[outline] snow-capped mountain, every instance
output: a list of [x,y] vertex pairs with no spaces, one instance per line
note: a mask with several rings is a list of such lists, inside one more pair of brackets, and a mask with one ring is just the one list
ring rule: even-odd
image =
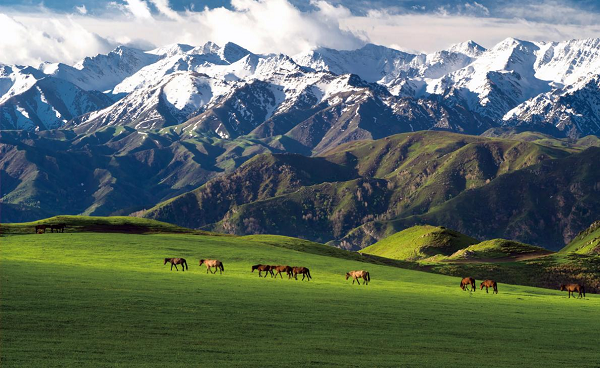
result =
[[[38,68],[0,65],[0,105],[4,111],[2,128],[41,129],[62,126],[65,120],[74,119],[66,126],[87,132],[104,126],[125,125],[145,130],[176,126],[175,130],[185,134],[196,132],[215,134],[225,139],[247,134],[264,137],[288,134],[297,137],[312,149],[326,136],[354,139],[400,131],[423,129],[444,129],[476,134],[490,126],[519,125],[563,135],[578,136],[597,132],[597,77],[600,73],[600,39],[575,40],[560,42],[530,42],[509,38],[487,50],[470,40],[431,54],[414,54],[370,44],[356,50],[337,50],[321,48],[291,57],[280,54],[259,55],[232,43],[220,46],[210,42],[198,47],[176,44],[149,51],[120,47],[109,53],[85,59],[72,66],[61,64],[43,64]],[[53,89],[52,98],[45,97],[48,92],[35,94],[37,83],[49,77],[44,87],[57,79],[77,87],[77,93],[65,84]],[[340,121],[348,122],[338,131],[329,131]],[[319,122],[320,126],[306,123],[308,118]],[[310,127],[310,132],[298,133],[302,127]],[[71,97],[78,94],[82,97],[78,100]],[[83,106],[70,106],[79,101]],[[113,105],[105,106],[109,98]]]
[[120,46],[106,55],[99,55],[92,57],[88,57],[72,66],[61,63],[43,64],[40,68],[46,74],[51,76],[69,81],[84,90],[110,91],[118,84],[128,77],[135,73],[143,67],[156,62],[165,56],[157,53],[145,52],[124,46]]
[[83,114],[103,108],[111,104],[112,100],[103,93],[96,91],[86,91],[65,80],[51,77],[46,77],[36,81],[25,90],[9,98],[0,104],[0,129],[7,129],[43,130],[59,128],[72,119]]
[[183,71],[187,71],[207,74],[212,75],[211,71],[222,69],[217,67],[230,65],[251,53],[236,44],[228,43],[223,48],[211,42],[209,42],[204,45],[199,47],[193,47],[186,45],[174,45],[169,47],[157,49],[149,52],[150,54],[165,55],[161,59],[154,63],[146,66],[142,68],[134,74],[122,80],[113,90],[113,94],[122,94],[129,93],[137,89],[156,82],[158,80],[172,73]]
[[578,82],[563,89],[539,95],[521,104],[510,111],[503,118],[506,125],[511,125],[548,126],[554,128],[568,136],[575,137],[589,135],[600,135],[600,75],[595,74],[586,78],[582,77]]
[[116,125],[129,126],[139,130],[156,129],[181,123],[191,114],[205,106],[216,97],[227,92],[230,87],[228,82],[212,78],[204,74],[185,71],[170,74],[150,85],[137,89],[109,107],[81,116],[69,124],[79,132],[86,132],[96,130],[103,127]]

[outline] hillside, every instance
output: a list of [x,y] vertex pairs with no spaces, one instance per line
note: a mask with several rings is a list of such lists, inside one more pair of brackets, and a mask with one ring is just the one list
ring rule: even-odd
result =
[[590,227],[586,229],[581,232],[566,246],[559,252],[563,253],[572,253],[592,255],[600,255],[600,221],[595,221]]
[[[142,234],[110,232],[73,232],[61,234],[4,235],[2,239],[0,273],[3,281],[0,296],[3,316],[0,358],[5,366],[111,366],[129,363],[146,366],[185,365],[193,361],[209,365],[248,366],[260,361],[285,361],[292,365],[394,366],[400,364],[420,366],[461,365],[488,367],[520,365],[537,366],[542,360],[545,367],[564,366],[564,345],[575,345],[588,353],[569,356],[568,363],[583,367],[599,360],[597,331],[600,326],[596,317],[599,301],[597,295],[588,294],[585,300],[570,300],[554,286],[551,290],[512,285],[500,278],[500,294],[466,293],[458,288],[459,277],[451,277],[362,262],[342,256],[367,257],[303,240],[273,236],[223,237],[166,233]],[[301,265],[310,268],[311,282],[259,277],[249,269],[255,263]],[[343,277],[346,271],[366,268],[372,275],[368,286],[353,285]],[[197,263],[199,258],[216,258],[223,261],[225,273],[212,275]],[[177,272],[162,264],[164,257],[186,257],[189,270]],[[473,346],[484,340],[495,347],[493,360],[486,354],[473,354]],[[357,353],[355,340],[348,336],[361,336],[370,346]],[[579,332],[575,334],[564,334],[564,326],[555,322],[560,319]],[[483,310],[486,318],[471,318],[469,323],[455,315],[482,316]],[[415,352],[415,346],[428,351],[427,356]]]
[[515,261],[534,258],[554,253],[543,248],[504,239],[494,239],[474,244],[459,250],[443,260],[445,261],[488,262]]
[[552,250],[559,250],[583,229],[600,216],[597,209],[600,205],[597,184],[600,180],[600,171],[598,167],[600,160],[600,149],[594,147],[564,158],[544,161],[536,165],[502,175],[480,187],[465,191],[430,209],[425,213],[400,217],[394,220],[370,222],[352,231],[343,241],[356,244],[367,244],[419,223],[440,224],[477,238],[498,238],[502,237],[539,246]]
[[[313,158],[285,158],[286,168],[274,163],[275,175],[260,168],[259,162],[278,162],[288,156],[265,156],[243,165],[237,170],[212,181],[191,192],[151,208],[142,216],[191,227],[241,235],[266,233],[301,237],[320,242],[327,242],[346,249],[360,249],[396,232],[417,224],[427,223],[455,228],[464,233],[479,238],[508,237],[552,249],[561,248],[574,234],[572,229],[580,230],[598,211],[590,204],[596,199],[586,197],[594,187],[586,185],[595,181],[598,149],[592,147],[585,151],[574,146],[546,145],[508,139],[474,137],[442,132],[418,132],[398,135],[374,141],[359,141],[346,144]],[[548,209],[558,207],[563,199],[545,197],[541,207],[527,206],[518,209],[512,208],[521,204],[519,197],[525,195],[545,196],[544,192],[534,189],[535,185],[553,193],[562,192],[567,203],[579,203],[590,212],[562,213],[563,219],[552,218]],[[549,229],[540,233],[539,226],[520,221],[508,213],[520,210],[520,216],[542,216]],[[494,210],[485,201],[501,196],[503,200],[493,202],[503,216],[500,222],[482,223]],[[539,175],[527,168],[545,163],[543,174]],[[332,173],[331,177],[317,180],[323,171]],[[476,195],[483,198],[480,203],[467,200]],[[463,216],[475,216],[480,220],[459,220]],[[522,225],[521,230],[511,228],[512,223]],[[299,181],[296,177],[308,177],[316,179]],[[569,193],[573,190],[582,190],[575,196]],[[526,177],[534,177],[528,186]],[[269,190],[263,190],[262,181]],[[563,212],[570,207],[563,205]],[[524,188],[532,188],[523,194]]]
[[440,255],[443,256],[448,256],[479,242],[475,239],[464,235],[452,230],[441,227],[437,227],[426,225],[422,226],[415,226],[391,235],[372,245],[361,250],[360,253],[379,256],[393,259],[415,261],[423,260]]

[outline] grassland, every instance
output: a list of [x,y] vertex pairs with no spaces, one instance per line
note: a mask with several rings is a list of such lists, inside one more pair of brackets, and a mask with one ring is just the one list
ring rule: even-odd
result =
[[[360,255],[297,239],[273,236],[230,237],[179,233],[144,232],[136,233],[76,232],[68,229],[64,234],[4,234],[0,239],[1,320],[0,363],[1,367],[41,367],[90,366],[94,367],[165,366],[315,366],[496,367],[500,366],[597,367],[599,361],[600,297],[591,294],[584,300],[573,300],[558,291],[500,284],[500,294],[469,293],[459,290],[457,278],[361,262]],[[303,265],[310,268],[314,279],[310,282],[264,278],[250,272],[250,266],[256,263]],[[344,280],[343,274],[350,269],[369,269],[373,280],[369,286],[353,286]],[[224,275],[210,275],[196,263],[199,258],[220,258],[226,266]],[[171,272],[161,259],[175,256],[188,258],[190,271]]]

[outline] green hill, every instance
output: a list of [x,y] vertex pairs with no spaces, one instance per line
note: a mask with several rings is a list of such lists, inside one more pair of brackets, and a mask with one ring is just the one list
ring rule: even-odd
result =
[[494,239],[468,246],[463,249],[459,250],[445,259],[449,261],[457,261],[461,260],[466,261],[491,262],[506,261],[508,260],[513,261],[539,257],[554,253],[543,248],[504,239]]
[[[573,196],[545,198],[540,206],[526,205],[519,215],[511,216],[526,186],[513,188],[513,184],[499,186],[494,184],[509,174],[511,178],[532,175],[529,168],[549,162],[545,167],[550,172],[556,163],[566,163],[556,166],[556,173],[545,173],[543,185],[551,191],[569,191],[577,189],[578,181],[573,181],[573,186],[560,189],[550,179],[563,183],[571,179],[565,165],[573,165],[569,171],[580,166],[580,174],[588,183],[595,174],[592,162],[600,149],[589,149],[583,152],[573,147],[554,147],[515,140],[467,136],[443,132],[417,132],[397,135],[374,141],[357,141],[340,146],[318,157],[308,158],[295,155],[264,155],[251,160],[232,173],[215,179],[193,191],[158,205],[145,212],[141,216],[190,227],[241,235],[266,233],[295,236],[354,250],[363,248],[393,233],[417,224],[448,225],[472,236],[484,238],[507,236],[514,239],[556,249],[563,246],[565,239],[570,239],[572,229],[579,229],[597,210],[591,207],[588,212],[564,213],[565,221],[551,216],[549,209],[563,202],[586,207],[588,187],[582,187],[582,196]],[[494,198],[502,196],[505,202],[494,204],[503,213],[501,221],[491,224],[483,223],[495,209],[484,200],[480,208],[471,201],[460,208],[443,209],[458,198],[467,199],[482,191]],[[448,221],[456,214],[456,220],[473,212],[481,215],[478,221]],[[543,217],[546,228],[541,231],[539,223],[519,220],[523,217]],[[487,193],[498,189],[501,193]],[[586,157],[580,164],[579,157]]]
[[375,255],[388,258],[402,260],[417,261],[436,256],[448,256],[458,251],[478,242],[477,240],[446,228],[425,225],[421,226],[415,226],[392,235],[360,251],[364,254]]
[[[206,235],[221,236],[222,234],[213,233],[185,228],[175,225],[154,220],[133,217],[121,216],[104,217],[98,216],[81,216],[63,215],[32,222],[20,223],[10,223],[0,224],[0,234],[4,235],[9,234],[35,234],[35,225],[47,225],[66,224],[65,233],[94,232],[111,232],[134,233],[142,234],[145,233],[185,233]],[[50,232],[49,228],[46,232]]]
[[561,253],[574,253],[592,255],[600,255],[600,221],[595,221],[589,228],[579,233],[566,247],[561,250]]
[[[295,366],[466,366],[489,367],[524,365],[528,366],[561,367],[565,365],[564,346],[576,346],[587,353],[568,356],[568,364],[580,367],[592,367],[600,360],[597,313],[600,303],[597,295],[589,294],[585,300],[570,300],[561,291],[510,285],[500,278],[500,294],[466,293],[458,288],[458,278],[357,261],[369,257],[298,239],[260,235],[248,237],[208,236],[186,233],[80,232],[76,231],[44,234],[3,234],[0,258],[2,328],[0,358],[3,367],[106,366],[157,366],[177,365],[254,366],[258,362],[281,362]],[[296,265],[310,267],[312,282],[265,278],[250,272],[250,266],[257,263]],[[359,287],[344,279],[345,271],[366,268],[371,274],[371,284]],[[216,258],[224,261],[224,275],[212,275],[197,264],[199,258]],[[176,272],[163,265],[163,257],[186,257],[190,270]],[[494,347],[493,354],[472,350],[483,341]],[[564,333],[565,323],[577,334]]]

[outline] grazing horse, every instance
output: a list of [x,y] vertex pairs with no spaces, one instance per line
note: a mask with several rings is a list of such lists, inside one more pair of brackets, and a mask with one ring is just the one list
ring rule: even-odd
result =
[[273,269],[272,271],[273,266],[267,265],[259,264],[257,265],[253,265],[252,268],[252,272],[254,272],[254,270],[258,270],[259,272],[259,277],[263,277],[261,275],[262,272],[266,272],[265,277],[270,273],[273,278]]
[[292,267],[285,265],[281,265],[277,266],[272,266],[272,270],[275,271],[276,271],[275,278],[278,274],[281,278],[283,278],[281,274],[284,272],[288,275],[288,279],[290,279],[292,276],[293,272]]
[[292,269],[294,276],[295,280],[297,280],[297,275],[299,274],[303,274],[302,281],[305,279],[306,276],[307,281],[311,281],[309,280],[312,279],[309,269],[305,267],[293,267]]
[[186,260],[183,258],[165,258],[164,261],[164,265],[168,263],[166,262],[170,262],[171,264],[171,272],[174,265],[176,269],[177,272],[178,270],[177,266],[178,264],[182,265],[182,271],[184,271],[187,269],[189,269]]
[[44,234],[45,233],[47,228],[51,226],[48,225],[36,225],[35,228],[35,232],[39,234],[42,230]]
[[[209,260],[202,259],[198,262],[200,267],[203,263],[206,265],[207,269],[207,274],[210,270],[211,273],[216,274],[217,270],[219,270],[221,275],[224,270],[224,267],[222,262],[218,260]],[[214,272],[210,269],[215,266],[215,270]]]
[[493,288],[493,293],[499,294],[498,293],[497,283],[493,280],[489,280],[489,279],[484,281],[480,284],[480,288],[482,291],[483,287],[486,287],[486,293],[488,293],[488,288],[491,287]]
[[359,278],[363,278],[364,282],[366,286],[370,280],[370,276],[368,271],[363,270],[360,270],[356,271],[351,271],[347,273],[346,274],[346,281],[350,277],[354,278],[353,279],[352,285],[356,281],[360,286]]
[[464,291],[468,290],[468,288],[469,284],[471,286],[471,290],[469,290],[474,292],[476,289],[476,283],[474,278],[470,277],[466,277],[462,279],[460,285],[461,289]]
[[560,286],[560,290],[563,291],[568,291],[570,299],[572,293],[574,298],[575,298],[574,294],[577,290],[578,294],[578,298],[585,298],[585,290],[584,285],[578,284],[561,284]]
[[50,227],[52,234],[56,229],[57,233],[59,232],[64,233],[64,232],[66,225],[65,223],[62,223],[53,225],[48,226]]

